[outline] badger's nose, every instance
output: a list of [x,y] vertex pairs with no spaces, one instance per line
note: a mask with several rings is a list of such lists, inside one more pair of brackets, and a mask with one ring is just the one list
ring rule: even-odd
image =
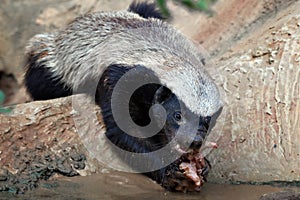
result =
[[196,150],[200,149],[201,145],[202,147],[203,139],[201,135],[196,135],[193,141],[190,146],[190,149]]
[[205,138],[207,134],[209,127],[211,119],[211,117],[207,116],[209,117],[200,117],[199,124],[199,125],[196,136],[195,136],[193,141],[190,146],[191,149],[195,150],[199,150],[203,143],[203,141]]

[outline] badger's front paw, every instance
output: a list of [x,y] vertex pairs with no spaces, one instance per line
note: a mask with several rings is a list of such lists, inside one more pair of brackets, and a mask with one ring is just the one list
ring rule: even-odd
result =
[[205,164],[202,170],[201,175],[202,176],[204,181],[207,182],[207,177],[209,172],[211,168],[211,164],[210,164],[209,160],[207,160],[204,156],[204,160]]

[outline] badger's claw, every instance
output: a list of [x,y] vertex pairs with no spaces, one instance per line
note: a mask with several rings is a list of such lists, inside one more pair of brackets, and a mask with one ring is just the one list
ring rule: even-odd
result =
[[209,161],[204,157],[205,166],[202,170],[201,175],[202,176],[204,181],[207,182],[206,176],[207,177],[209,172],[211,168],[211,165]]

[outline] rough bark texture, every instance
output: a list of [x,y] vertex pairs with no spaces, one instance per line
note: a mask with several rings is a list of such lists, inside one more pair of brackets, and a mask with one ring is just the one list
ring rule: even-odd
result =
[[264,28],[266,21],[273,18],[277,13],[298,1],[296,0],[253,0],[255,1],[247,0],[242,1],[240,0],[219,0],[217,4],[214,6],[215,14],[213,17],[200,20],[197,24],[197,32],[194,32],[193,36],[194,40],[202,44],[205,49],[213,56],[220,56],[228,51],[232,45],[248,36],[252,36],[253,32],[260,28]]
[[[82,138],[78,135],[78,131],[74,123],[77,114],[72,107],[72,97],[47,101],[39,101],[26,104],[21,104],[15,107],[9,115],[0,115],[1,124],[0,129],[0,191],[22,192],[37,186],[40,179],[47,179],[56,174],[61,175],[68,176],[85,175],[97,172],[99,173],[105,169],[98,161],[92,158],[82,142]],[[94,122],[100,125],[100,130],[93,130],[100,134],[104,133],[104,126],[101,125],[101,116],[98,122]],[[82,125],[87,123],[88,118],[80,118]],[[95,114],[99,115],[99,109],[95,106]]]
[[221,75],[216,79],[224,93],[225,105],[223,118],[214,131],[214,137],[219,136],[220,148],[209,157],[214,161],[213,166],[213,172],[210,177],[216,180],[228,180],[235,182],[300,181],[300,59],[300,2],[297,2],[272,18],[265,25],[253,32],[250,37],[242,41],[237,45],[230,52],[214,60],[218,66],[217,72]]

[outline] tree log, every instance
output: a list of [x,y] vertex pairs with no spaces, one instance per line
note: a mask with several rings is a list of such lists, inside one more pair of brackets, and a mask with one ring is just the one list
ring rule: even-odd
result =
[[218,74],[215,78],[223,92],[225,104],[222,116],[211,135],[212,139],[219,140],[220,148],[209,156],[213,163],[213,171],[210,175],[210,180],[238,182],[300,181],[300,52],[300,3],[299,1],[278,14],[259,29],[251,33],[251,36],[239,43],[226,54],[214,60],[217,65],[217,70],[210,69],[213,74]]
[[[86,175],[98,172],[109,171],[109,169],[96,159],[86,148],[83,141],[95,140],[91,135],[89,138],[82,138],[77,132],[86,125],[90,125],[90,118],[79,117],[82,128],[75,124],[77,116],[81,116],[73,109],[72,98],[80,98],[87,99],[86,95],[78,95],[70,97],[46,101],[37,101],[25,104],[17,105],[9,115],[0,114],[0,119],[1,123],[0,130],[0,191],[22,192],[37,186],[40,179],[47,179],[54,175],[74,176],[79,175]],[[94,106],[94,114],[99,117],[94,126],[100,127],[98,129],[86,130],[91,134],[101,135],[105,132],[105,128],[102,124],[100,110],[98,106]],[[110,148],[103,148],[103,144],[100,144],[102,149],[100,156],[105,150],[108,158],[110,154]],[[119,159],[115,156],[110,156],[116,161]],[[86,104],[83,106],[92,106],[94,105]],[[97,143],[94,148],[99,148]],[[117,164],[122,165],[122,163]]]

